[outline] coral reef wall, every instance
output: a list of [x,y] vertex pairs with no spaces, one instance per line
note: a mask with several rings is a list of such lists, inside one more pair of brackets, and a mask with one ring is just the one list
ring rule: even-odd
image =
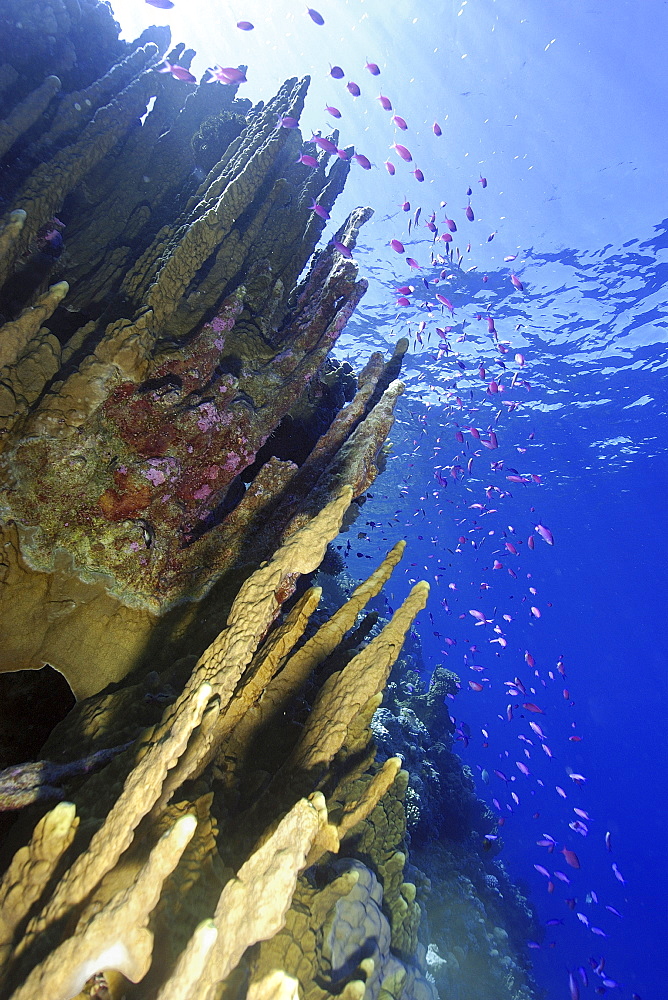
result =
[[[433,748],[429,725],[448,735],[450,676],[441,675],[406,707],[394,680],[382,710],[383,691],[412,622],[427,601],[428,585],[419,582],[392,616],[366,615],[404,551],[400,541],[370,577],[323,607],[314,575],[344,523],[350,523],[380,468],[398,394],[403,340],[389,361],[376,353],[358,376],[328,355],[366,288],[351,253],[370,209],[355,209],[326,249],[316,251],[326,215],[346,181],[348,162],[307,143],[281,120],[301,115],[309,80],[289,79],[269,102],[251,106],[230,86],[201,86],[187,76],[193,54],[154,27],[132,44],[121,43],[108,6],[95,0],[0,0],[0,24],[15,40],[0,64],[0,661],[5,704],[28,713],[45,694],[25,676],[67,679],[76,704],[60,693],[49,725],[25,727],[39,758],[26,762],[5,732],[0,748],[0,815],[13,818],[0,849],[0,994],[18,1000],[73,997],[223,1000],[275,998],[436,1000],[459,995],[455,961],[468,953],[443,932],[427,940],[428,879],[408,861],[408,843],[420,830],[443,841],[432,867],[445,884],[454,866],[478,872],[464,847],[458,861],[448,840],[479,808],[453,755]],[[530,998],[499,917],[497,954],[508,955],[505,993],[484,962],[474,968],[487,995]],[[160,72],[166,55],[182,76]],[[454,907],[445,921],[459,934]]]
[[[345,182],[349,163],[321,152],[315,169],[297,162],[302,137],[276,123],[283,116],[299,117],[309,81],[289,80],[265,106],[237,99],[234,86],[198,86],[156,71],[167,43],[163,29],[129,47],[105,75],[68,94],[50,77],[25,96],[24,63],[5,96],[12,122],[1,176],[5,212],[0,239],[0,314],[0,508],[4,562],[0,610],[5,630],[0,669],[34,668],[48,662],[64,673],[77,695],[88,695],[163,652],[187,632],[192,650],[192,606],[216,588],[217,617],[198,641],[202,650],[222,626],[238,581],[303,520],[321,508],[344,481],[361,497],[376,475],[375,460],[392,422],[399,365],[372,358],[346,408],[350,377],[327,360],[332,346],[366,287],[354,262],[331,245],[313,257],[325,221],[309,209],[313,199],[328,210]],[[370,209],[358,209],[346,221],[337,239],[350,249]],[[285,422],[300,432],[286,448]],[[168,58],[189,61],[180,46]]]

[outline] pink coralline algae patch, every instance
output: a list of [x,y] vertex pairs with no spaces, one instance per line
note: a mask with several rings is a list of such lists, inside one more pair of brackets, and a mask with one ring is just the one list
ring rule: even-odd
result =
[[253,431],[254,416],[247,406],[234,406],[239,383],[233,374],[219,372],[222,334],[232,328],[242,302],[236,297],[184,347],[177,354],[153,368],[141,386],[127,381],[117,386],[101,409],[105,436],[114,442],[112,447],[126,473],[110,483],[97,506],[107,521],[140,514],[158,538],[165,529],[187,541],[195,522],[211,515],[232,480],[253,460],[259,444]]
[[166,480],[166,474],[159,469],[155,468],[151,468],[143,472],[143,475],[155,486],[162,485]]
[[199,430],[205,432],[211,430],[219,424],[222,416],[217,409],[214,403],[203,403],[198,409],[198,415],[197,426]]

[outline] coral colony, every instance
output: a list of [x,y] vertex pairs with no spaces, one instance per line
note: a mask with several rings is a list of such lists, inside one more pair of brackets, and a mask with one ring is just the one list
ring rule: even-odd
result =
[[[255,107],[237,95],[246,68],[215,66],[198,86],[189,68],[193,53],[171,45],[166,28],[149,28],[134,44],[121,43],[109,8],[92,0],[49,4],[52,46],[43,50],[43,4],[11,1],[21,28],[5,61],[0,288],[0,527],[3,545],[0,671],[19,672],[49,664],[66,677],[78,701],[30,756],[0,763],[0,807],[9,825],[0,865],[0,980],[3,997],[63,1000],[74,996],[211,998],[223,996],[435,1000],[437,981],[471,983],[467,995],[530,1000],[535,995],[522,942],[535,935],[530,909],[498,863],[494,821],[450,747],[453,729],[444,698],[458,688],[453,674],[437,669],[428,690],[419,680],[419,650],[401,645],[430,588],[420,581],[390,618],[372,605],[403,553],[403,541],[351,594],[327,546],[354,514],[379,471],[397,397],[404,339],[389,360],[376,353],[357,377],[328,355],[366,288],[351,254],[370,209],[355,209],[324,249],[313,253],[352,165],[367,169],[367,157],[338,148],[339,136],[302,138],[298,125],[309,81],[289,79],[274,97]],[[435,836],[436,887],[411,863],[409,851]]]

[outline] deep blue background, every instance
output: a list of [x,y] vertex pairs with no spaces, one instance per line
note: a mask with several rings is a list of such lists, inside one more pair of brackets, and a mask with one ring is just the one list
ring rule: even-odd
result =
[[[350,569],[360,577],[398,535],[409,538],[408,553],[390,589],[395,602],[422,575],[434,583],[431,604],[419,623],[428,669],[444,661],[466,681],[480,675],[463,662],[468,640],[481,648],[474,658],[490,679],[482,693],[462,691],[451,711],[472,726],[473,738],[461,757],[475,769],[500,767],[521,799],[503,828],[503,857],[515,876],[528,882],[544,918],[565,917],[544,939],[557,947],[535,952],[538,976],[552,1000],[568,996],[566,969],[588,964],[588,956],[607,955],[607,972],[622,985],[609,995],[659,1000],[668,995],[666,842],[668,770],[666,747],[667,464],[666,301],[668,199],[665,189],[667,3],[482,0],[428,3],[416,0],[313,0],[327,22],[317,28],[296,0],[250,0],[232,5],[216,0],[176,0],[175,10],[162,13],[137,0],[112,3],[129,38],[154,21],[172,23],[175,37],[198,49],[197,73],[213,63],[250,66],[243,95],[264,100],[291,74],[311,73],[313,81],[302,130],[330,128],[325,103],[341,108],[341,144],[353,143],[375,163],[371,172],[355,166],[324,237],[328,240],[353,205],[369,203],[377,210],[355,254],[371,288],[338,346],[357,366],[376,348],[387,350],[410,327],[412,338],[391,461],[351,534]],[[496,374],[494,347],[477,315],[492,313],[500,336],[525,355],[530,389],[505,393],[523,405],[498,423],[499,449],[474,459],[473,474],[441,488],[434,477],[435,466],[447,467],[461,451],[453,424],[472,422],[444,400],[449,385],[480,409],[471,420],[484,429],[498,408],[475,374],[479,358]],[[441,200],[457,223],[464,264],[439,289],[454,302],[457,334],[466,320],[467,342],[455,343],[467,372],[434,354],[435,328],[448,322],[438,309],[395,310],[393,286],[440,273],[427,268],[431,246],[423,226],[415,240],[407,237],[407,215],[398,207],[405,198],[442,221]],[[519,712],[507,723],[502,681],[518,674],[528,683],[524,650],[530,649],[543,679],[563,655],[573,707],[562,698],[560,677],[535,696],[554,761],[535,744],[527,760],[518,734],[533,736]],[[544,831],[577,850],[583,867],[575,873],[560,859],[573,884],[549,896],[533,865],[552,860],[535,842]],[[394,140],[409,146],[426,179],[420,185],[399,160],[394,179],[382,167]],[[543,485],[511,486],[488,465],[494,459],[543,477]],[[485,569],[509,524],[523,541],[518,558],[500,555],[504,570]],[[491,625],[476,627],[468,609],[481,609],[506,628],[509,646],[498,655]],[[491,482],[511,492],[491,515],[470,509]],[[329,62],[341,64],[363,90],[358,101],[328,75]],[[556,545],[526,550],[526,537],[538,521],[551,527]],[[609,939],[593,936],[562,903],[568,893]],[[400,133],[375,99],[381,87],[410,126]],[[587,840],[568,829],[574,804],[593,816]],[[418,276],[387,245],[399,237],[424,269]],[[468,542],[456,553],[458,535],[480,540],[474,519],[493,534],[476,553]],[[504,784],[493,778],[479,793],[510,803]],[[469,183],[476,222],[468,223],[463,213]],[[583,789],[572,787],[567,766],[588,777]],[[509,266],[521,274],[525,293],[512,289]],[[363,67],[367,58],[380,64],[382,75],[373,79]],[[256,23],[253,33],[234,29],[240,17]],[[413,338],[419,320],[425,319],[424,347]],[[613,858],[628,882],[619,884],[610,869]],[[513,761],[527,761],[533,774],[525,779]],[[383,525],[358,540],[366,520]],[[612,831],[613,855],[604,850],[604,831]],[[621,920],[602,909],[606,901],[625,914]],[[446,647],[433,633],[456,638],[457,646]],[[488,727],[490,747],[483,749],[480,728]],[[444,131],[437,140],[430,129],[436,118]],[[527,606],[535,602],[543,616],[532,619]],[[585,903],[591,889],[599,895],[600,905]],[[517,581],[506,575],[506,565],[517,565]],[[556,783],[567,788],[566,802],[553,790]],[[584,738],[578,745],[567,740],[574,730]]]

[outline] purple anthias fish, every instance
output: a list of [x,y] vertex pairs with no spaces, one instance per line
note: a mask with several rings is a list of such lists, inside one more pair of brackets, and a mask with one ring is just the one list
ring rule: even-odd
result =
[[404,146],[400,144],[393,143],[391,147],[395,150],[400,157],[407,162],[412,162],[412,155],[408,149]]
[[216,64],[213,68],[209,67],[207,71],[213,75],[207,82],[210,83],[218,82],[225,85],[230,85],[248,82],[244,72],[238,68],[234,67],[222,67]]
[[312,211],[322,219],[326,221],[329,220],[330,216],[326,209],[321,205],[312,199],[312,203],[308,210]]
[[321,26],[325,23],[324,19],[320,13],[314,9],[310,8],[307,8],[307,12],[315,24]]
[[365,155],[361,154],[353,154],[352,159],[354,159],[362,168],[367,170],[371,169],[371,163]]
[[176,79],[186,82],[197,82],[196,77],[187,69],[176,64],[172,64],[168,60],[164,60],[164,65],[158,69],[158,72],[163,73],[169,73]]
[[380,75],[380,70],[377,64],[368,62],[365,64],[365,68],[373,75]]
[[330,140],[312,133],[311,140],[313,142],[326,152],[332,154],[337,154],[338,151],[335,143]]
[[344,258],[348,259],[352,258],[352,253],[350,249],[344,244],[337,240],[332,240],[331,244]]

